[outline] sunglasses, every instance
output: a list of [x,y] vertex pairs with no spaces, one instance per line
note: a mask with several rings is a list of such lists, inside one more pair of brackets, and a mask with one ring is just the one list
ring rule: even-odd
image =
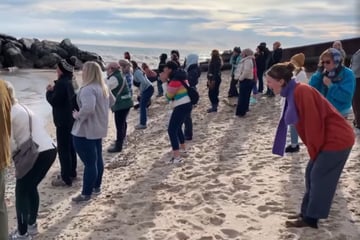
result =
[[332,62],[329,60],[325,60],[327,61],[323,61],[320,63],[325,64],[330,64]]

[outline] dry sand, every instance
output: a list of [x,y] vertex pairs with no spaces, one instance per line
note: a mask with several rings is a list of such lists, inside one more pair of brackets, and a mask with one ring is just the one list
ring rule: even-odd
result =
[[[275,129],[280,115],[279,98],[260,98],[257,104],[251,106],[251,110],[246,117],[241,119],[234,116],[234,109],[221,102],[218,113],[206,114],[209,103],[207,95],[205,75],[203,73],[199,86],[201,97],[200,104],[193,110],[194,138],[188,145],[189,155],[181,166],[169,165],[165,162],[169,159],[170,146],[166,128],[168,117],[168,108],[163,98],[154,99],[149,111],[149,121],[147,130],[134,131],[134,127],[138,122],[138,112],[132,109],[128,121],[128,144],[122,153],[110,154],[105,151],[115,137],[114,121],[111,117],[108,137],[103,141],[105,168],[101,195],[84,204],[73,204],[70,199],[80,191],[82,182],[78,179],[72,188],[53,188],[49,182],[59,171],[58,160],[39,187],[41,204],[38,221],[40,233],[35,239],[40,240],[58,239],[143,240],[190,240],[250,239],[259,240],[322,239],[353,240],[360,239],[360,187],[359,136],[343,172],[333,204],[329,219],[320,221],[320,229],[285,229],[286,214],[298,211],[304,189],[304,170],[308,157],[305,147],[302,144],[300,153],[290,154],[282,158],[272,155],[271,151]],[[10,227],[16,227],[13,190],[13,180],[9,178],[8,198]],[[229,72],[224,72],[220,99],[226,97],[229,84]],[[51,134],[54,136],[54,129],[50,123]],[[83,165],[79,159],[80,170]]]

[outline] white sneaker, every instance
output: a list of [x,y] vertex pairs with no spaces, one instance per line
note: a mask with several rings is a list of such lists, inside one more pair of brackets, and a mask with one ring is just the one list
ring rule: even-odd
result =
[[169,162],[171,164],[179,164],[183,162],[182,158],[180,157],[172,157]]
[[28,225],[28,233],[33,236],[34,235],[38,234],[38,228],[37,223],[32,224],[34,225]]
[[17,230],[15,231],[9,235],[9,240],[32,240],[32,237],[28,234],[30,233],[25,233],[24,235],[20,235]]
[[188,157],[189,154],[188,153],[185,149],[180,149],[179,152],[181,157]]

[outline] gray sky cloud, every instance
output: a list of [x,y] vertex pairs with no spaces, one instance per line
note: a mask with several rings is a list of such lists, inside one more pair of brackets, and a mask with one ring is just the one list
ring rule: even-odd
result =
[[347,0],[340,3],[334,0],[320,1],[304,0],[300,1],[265,0],[252,0],[250,5],[237,0],[217,1],[209,0],[195,1],[187,0],[179,1],[169,0],[165,1],[155,0],[150,1],[140,0],[79,0],[75,1],[71,0],[54,1],[50,0],[3,0],[0,4],[0,21],[7,24],[2,24],[1,31],[16,37],[32,37],[44,39],[60,40],[67,37],[76,43],[89,43],[107,45],[150,47],[170,48],[175,47],[194,49],[209,49],[213,48],[224,49],[229,49],[236,45],[255,48],[258,43],[264,41],[270,43],[277,40],[281,41],[284,47],[355,37],[359,37],[359,17],[357,0]]

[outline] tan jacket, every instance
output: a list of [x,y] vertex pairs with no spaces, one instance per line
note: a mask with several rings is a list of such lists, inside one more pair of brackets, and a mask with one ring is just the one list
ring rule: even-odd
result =
[[4,169],[10,165],[10,147],[11,127],[11,99],[4,81],[0,79],[0,170]]

